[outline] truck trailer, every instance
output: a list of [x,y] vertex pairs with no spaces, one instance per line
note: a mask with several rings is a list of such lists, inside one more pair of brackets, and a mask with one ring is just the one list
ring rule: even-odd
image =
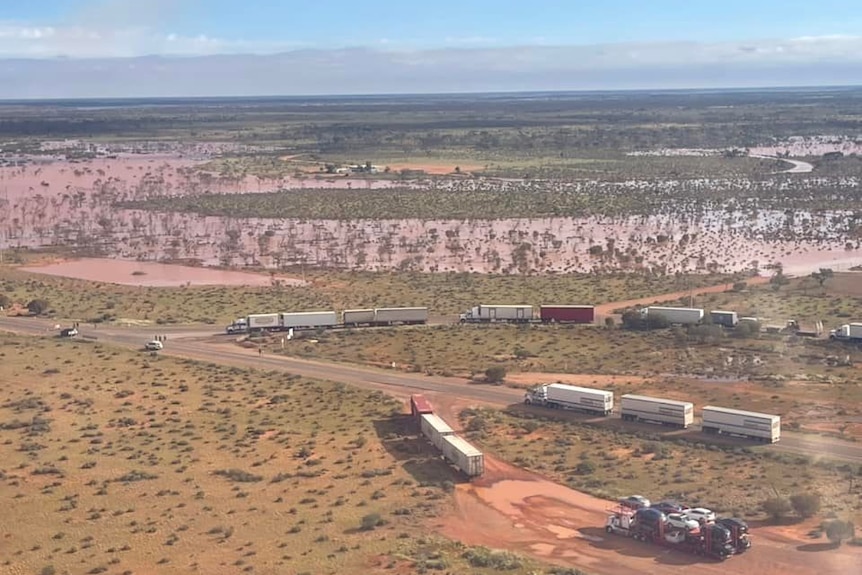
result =
[[472,308],[460,316],[460,322],[465,323],[508,322],[518,323],[519,322],[527,323],[533,321],[533,309],[531,305],[487,305],[481,304]]
[[609,391],[574,386],[558,383],[535,386],[525,394],[524,403],[528,405],[538,405],[550,408],[574,410],[598,415],[607,416],[613,411],[613,392]]
[[680,401],[630,394],[621,395],[621,418],[625,421],[642,421],[674,426],[682,428],[686,428],[693,423],[693,403]]
[[711,322],[714,324],[729,328],[735,328],[739,321],[739,319],[737,312],[731,311],[711,310],[709,314]]
[[835,329],[830,331],[829,337],[833,340],[852,341],[862,341],[862,322],[853,322],[855,323],[845,324]]
[[725,434],[745,437],[764,442],[774,443],[780,440],[780,416],[713,406],[705,406],[702,411],[702,429],[704,433],[713,434]]
[[267,313],[265,314],[252,314],[247,317],[247,325],[249,331],[258,330],[263,330],[276,331],[280,329],[279,317],[279,313]]
[[428,307],[403,307],[401,308],[378,308],[374,310],[374,316],[373,325],[389,325],[402,324],[406,325],[425,324],[428,318]]
[[700,323],[704,317],[704,310],[699,308],[663,307],[659,306],[651,306],[641,310],[642,317],[647,318],[658,316],[664,317],[670,324],[679,325],[692,325]]
[[333,311],[312,311],[310,312],[292,312],[279,314],[279,325],[281,329],[286,330],[293,328],[298,329],[306,328],[311,329],[317,328],[332,327],[338,324],[337,312]]
[[594,322],[595,318],[595,308],[591,305],[541,305],[539,308],[539,316],[542,323],[570,323],[589,324]]
[[437,449],[442,451],[443,438],[447,436],[454,435],[454,430],[440,417],[432,413],[420,414],[420,427],[423,434]]
[[352,310],[346,310],[342,312],[343,324],[347,327],[354,327],[360,325],[371,325],[374,323],[375,315],[375,309],[354,309]]
[[482,475],[484,471],[484,457],[482,452],[462,438],[456,435],[443,436],[442,447],[442,451],[445,458],[449,461],[463,473],[469,477],[476,477]]
[[429,414],[433,413],[432,407],[429,401],[422,394],[413,394],[410,398],[411,415],[418,420],[424,414]]

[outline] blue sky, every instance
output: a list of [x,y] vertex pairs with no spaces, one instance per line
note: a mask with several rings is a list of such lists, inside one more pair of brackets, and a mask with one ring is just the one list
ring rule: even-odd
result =
[[[16,2],[4,0],[0,20],[8,29],[53,30],[54,42],[44,38],[45,55],[64,50],[56,36],[65,29],[104,34],[128,31],[135,46],[117,55],[133,55],[148,49],[156,53],[170,51],[170,46],[162,46],[154,39],[171,35],[178,39],[202,39],[200,51],[265,52],[304,47],[321,49],[346,46],[431,48],[456,46],[571,45],[692,40],[710,42],[861,34],[862,14],[858,0],[713,0],[438,0],[434,2],[367,0],[360,2],[341,0],[36,0]],[[76,47],[69,43],[69,55],[75,56]],[[39,38],[27,38],[29,44],[38,44]],[[15,55],[9,46],[4,48],[7,55]]]
[[363,2],[331,0],[0,0],[0,98],[38,98],[106,96],[260,95],[662,88],[741,87],[857,84],[862,80],[862,12],[860,0],[439,0],[432,2],[367,0]]

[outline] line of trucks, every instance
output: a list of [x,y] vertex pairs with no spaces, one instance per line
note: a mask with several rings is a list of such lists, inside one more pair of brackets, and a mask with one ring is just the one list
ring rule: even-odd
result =
[[740,554],[751,548],[751,543],[748,526],[744,521],[734,518],[711,520],[690,521],[685,515],[685,511],[675,515],[674,521],[662,510],[649,507],[643,507],[636,509],[621,505],[612,509],[605,526],[606,532],[632,538],[636,540],[700,556],[708,557],[723,561],[736,554]]
[[[714,406],[704,406],[701,411],[701,430],[707,434],[718,434],[748,438],[761,442],[774,443],[780,440],[780,416]],[[527,391],[523,403],[554,409],[570,410],[601,416],[610,416],[614,410],[614,395],[612,391],[589,388],[558,383],[535,386]],[[694,403],[625,393],[620,399],[620,416],[623,421],[640,422],[664,425],[685,429],[694,423]]]
[[410,399],[411,414],[418,424],[422,434],[443,454],[444,458],[468,477],[476,477],[482,475],[484,471],[484,454],[461,437],[456,435],[453,429],[440,417],[434,413],[431,405],[425,397],[415,393]]

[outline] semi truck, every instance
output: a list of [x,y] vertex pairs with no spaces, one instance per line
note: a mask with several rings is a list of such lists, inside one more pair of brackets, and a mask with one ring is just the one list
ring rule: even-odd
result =
[[292,329],[332,327],[338,324],[337,312],[333,311],[313,311],[309,312],[292,312],[279,314],[279,328],[285,330]]
[[641,310],[642,317],[646,319],[657,316],[664,317],[670,324],[685,325],[692,325],[700,323],[704,317],[704,310],[699,308],[663,307],[659,306],[650,306]]
[[460,322],[465,323],[510,322],[521,322],[525,323],[533,321],[533,309],[532,305],[489,305],[481,304],[473,307],[465,313],[460,315]]
[[862,341],[862,322],[856,322],[842,325],[835,329],[830,331],[829,338],[833,340],[852,341]]
[[442,437],[442,452],[445,458],[463,473],[469,477],[476,477],[482,475],[484,471],[484,457],[482,452],[462,438],[456,435],[450,435]]
[[447,436],[454,435],[454,430],[440,417],[432,413],[420,414],[420,428],[422,433],[437,449],[442,451],[443,438]]
[[362,325],[375,326],[387,326],[400,324],[404,325],[425,324],[428,318],[428,307],[400,307],[398,308],[385,308],[363,309],[345,310],[342,315],[343,325],[347,327],[354,327]]
[[617,508],[607,518],[605,528],[607,533],[630,537],[637,540],[696,555],[709,557],[723,561],[732,556],[735,551],[730,531],[721,525],[709,524],[693,530],[670,527],[666,515],[653,509],[642,509],[632,513],[631,510]]
[[538,405],[555,409],[563,409],[579,411],[597,415],[608,416],[613,410],[613,392],[609,391],[574,386],[558,383],[535,386],[527,391],[524,398],[524,403],[528,405]]
[[724,434],[745,437],[764,442],[774,443],[780,440],[780,416],[713,406],[705,406],[702,411],[702,429],[704,433],[713,434]]
[[642,421],[685,428],[693,424],[693,403],[631,394],[621,395],[621,418],[625,421]]
[[422,394],[413,394],[410,398],[411,415],[418,420],[424,414],[429,414],[433,413],[432,407],[429,401]]
[[591,305],[541,305],[539,308],[539,318],[544,323],[575,323],[586,324],[593,323],[595,319],[595,308]]
[[235,319],[232,323],[225,328],[226,333],[231,334],[240,333],[244,333],[248,331],[248,319],[244,317]]
[[739,319],[737,312],[733,311],[711,310],[709,314],[711,322],[714,324],[729,328],[735,328],[739,321]]

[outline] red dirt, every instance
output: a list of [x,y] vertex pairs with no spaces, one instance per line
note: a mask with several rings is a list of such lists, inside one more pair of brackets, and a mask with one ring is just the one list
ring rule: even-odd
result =
[[397,172],[404,170],[420,170],[431,175],[445,175],[455,173],[455,168],[459,166],[461,173],[466,174],[473,171],[482,169],[482,166],[476,165],[470,165],[450,163],[415,162],[413,163],[389,164],[390,171]]
[[638,376],[611,375],[574,374],[564,373],[530,372],[506,374],[506,383],[518,387],[529,387],[534,385],[552,383],[561,383],[584,386],[616,384],[617,383],[640,384],[649,383],[650,379]]
[[449,515],[441,518],[435,526],[443,535],[467,544],[514,551],[547,562],[569,567],[576,566],[594,574],[665,573],[689,573],[694,565],[699,573],[713,574],[740,573],[769,573],[799,575],[856,572],[862,559],[862,549],[847,547],[834,549],[822,540],[813,543],[804,538],[805,526],[781,527],[752,527],[753,549],[722,564],[640,543],[604,532],[603,525],[611,503],[564,487],[486,455],[486,475],[472,483],[458,485],[455,494],[455,508]]

